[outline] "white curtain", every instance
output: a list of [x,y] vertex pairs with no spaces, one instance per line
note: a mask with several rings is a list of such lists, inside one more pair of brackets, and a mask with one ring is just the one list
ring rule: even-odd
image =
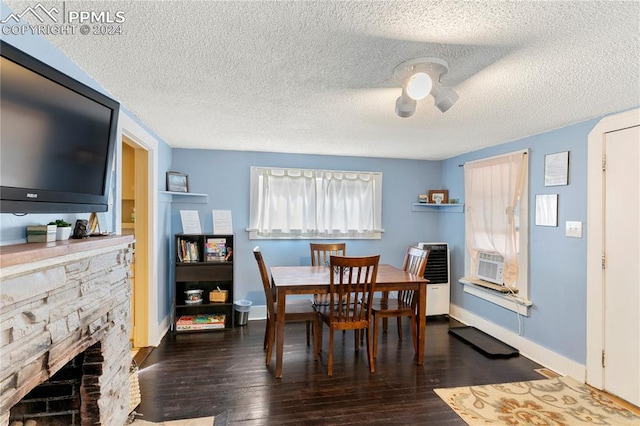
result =
[[253,234],[252,238],[381,238],[381,198],[382,174],[369,172],[353,172],[321,170],[252,167],[251,172],[250,205],[250,229]]
[[317,229],[316,220],[316,192],[315,175],[311,170],[281,169],[264,169],[262,178],[263,192],[260,208],[258,233],[268,234],[273,231],[304,234],[315,233]]
[[345,172],[322,171],[320,182],[322,196],[318,202],[318,228],[321,233],[332,234],[338,233],[345,234],[355,231],[359,233],[375,231],[374,208],[374,199],[375,195],[374,182],[370,174]]
[[465,177],[465,183],[467,246],[472,259],[472,265],[477,265],[477,256],[479,251],[492,251],[500,253],[505,259],[505,267],[503,273],[505,284],[512,286],[516,283],[518,275],[518,264],[515,215],[522,192],[527,174],[527,152],[518,152],[497,157],[466,163],[464,167]]

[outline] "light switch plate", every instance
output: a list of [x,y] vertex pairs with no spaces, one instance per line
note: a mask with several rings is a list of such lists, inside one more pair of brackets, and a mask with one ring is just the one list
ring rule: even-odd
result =
[[567,237],[578,238],[582,238],[582,222],[580,221],[566,221],[566,227],[565,234]]

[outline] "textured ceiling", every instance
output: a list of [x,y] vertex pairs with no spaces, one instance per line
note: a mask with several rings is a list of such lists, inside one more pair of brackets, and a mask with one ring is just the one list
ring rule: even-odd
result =
[[[640,1],[563,2],[357,1],[264,1],[260,2],[146,1],[65,1],[67,10],[124,12],[123,34],[114,36],[82,35],[47,36],[52,42],[172,147],[220,149],[422,159],[442,159],[640,105]],[[403,120],[394,114],[394,104],[401,91],[393,78],[393,69],[404,60],[431,55],[448,61],[451,69],[442,82],[455,88],[461,98],[446,114],[433,107],[433,97],[418,102],[416,114]],[[21,11],[34,1],[4,1],[13,11]],[[42,1],[44,5],[61,3]]]

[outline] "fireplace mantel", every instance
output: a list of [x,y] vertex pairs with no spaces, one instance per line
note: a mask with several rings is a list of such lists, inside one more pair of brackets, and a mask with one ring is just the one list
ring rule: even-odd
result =
[[132,244],[132,236],[106,236],[52,243],[35,243],[0,247],[0,357],[0,381],[1,387],[0,426],[7,425],[9,421],[9,410],[32,389],[49,378],[74,357],[92,347],[101,363],[98,374],[87,379],[86,396],[82,402],[82,424],[123,424],[128,414],[129,393],[122,390],[128,388],[131,315],[130,311]]

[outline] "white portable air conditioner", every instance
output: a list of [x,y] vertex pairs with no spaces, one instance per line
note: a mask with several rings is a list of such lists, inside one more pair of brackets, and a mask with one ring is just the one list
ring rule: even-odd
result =
[[422,242],[417,244],[419,248],[430,251],[425,270],[424,277],[430,280],[427,286],[427,303],[426,316],[449,314],[450,294],[450,270],[449,247],[447,243],[426,243]]
[[478,257],[476,276],[481,279],[487,281],[500,285],[504,285],[503,275],[504,265],[504,257],[498,253],[492,252],[484,252],[480,251]]

